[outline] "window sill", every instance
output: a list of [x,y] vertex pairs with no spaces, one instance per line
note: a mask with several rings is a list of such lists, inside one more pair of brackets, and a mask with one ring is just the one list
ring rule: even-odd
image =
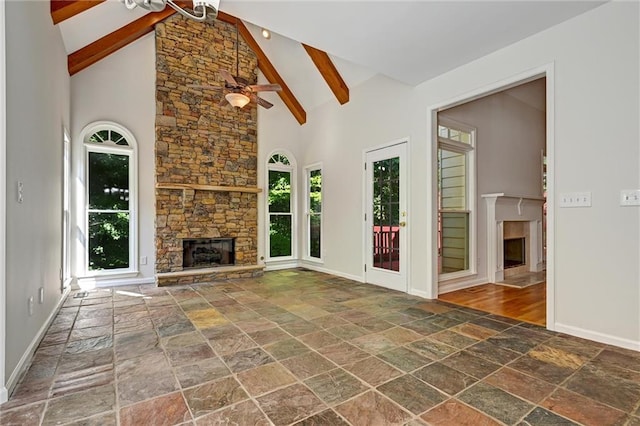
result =
[[84,280],[93,280],[98,281],[102,279],[127,278],[131,278],[139,276],[139,270],[119,270],[117,271],[101,271],[89,272],[84,276],[78,278],[79,281]]
[[306,257],[301,260],[304,262],[311,263],[315,264],[322,265],[324,264],[324,260],[322,259],[307,257]]

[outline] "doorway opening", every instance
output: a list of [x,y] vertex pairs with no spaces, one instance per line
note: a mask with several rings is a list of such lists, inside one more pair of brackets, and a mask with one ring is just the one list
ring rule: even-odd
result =
[[[552,259],[548,259],[546,241],[552,241],[548,234],[552,232],[547,215],[547,198],[551,181],[548,177],[552,143],[552,117],[549,81],[550,70],[545,70],[432,110],[437,134],[437,145],[434,149],[437,189],[435,207],[437,211],[437,259],[432,262],[437,268],[437,294],[439,299],[527,322],[549,326],[553,321],[553,298],[549,300]],[[466,167],[467,175],[452,173],[443,160],[450,157],[446,138],[442,137],[442,127],[456,130],[456,122],[471,130],[471,149],[456,153],[459,159],[465,158],[466,164],[459,160],[459,169]],[[451,195],[459,198],[458,209],[468,215],[467,226],[445,227],[447,210],[446,201]],[[460,258],[468,257],[454,270],[447,269],[447,239],[458,238],[457,252]],[[498,212],[502,209],[508,209],[503,218]],[[469,173],[470,166],[475,166],[475,172]],[[458,185],[453,191],[453,177]],[[493,202],[494,216],[489,211]],[[465,225],[465,220],[459,220],[458,225]]]

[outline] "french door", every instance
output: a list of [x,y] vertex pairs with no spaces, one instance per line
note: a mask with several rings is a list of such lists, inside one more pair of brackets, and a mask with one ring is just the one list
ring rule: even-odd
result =
[[391,289],[406,292],[408,287],[407,282],[407,220],[406,159],[407,143],[403,142],[398,144],[383,148],[366,152],[365,174],[366,192],[365,230],[366,234],[365,245],[365,281],[374,284]]

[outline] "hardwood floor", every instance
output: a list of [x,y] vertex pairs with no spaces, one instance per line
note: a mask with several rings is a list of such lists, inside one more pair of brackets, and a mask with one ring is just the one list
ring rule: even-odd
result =
[[487,284],[439,295],[440,300],[523,321],[543,326],[546,326],[546,283],[540,283],[522,289],[493,284]]

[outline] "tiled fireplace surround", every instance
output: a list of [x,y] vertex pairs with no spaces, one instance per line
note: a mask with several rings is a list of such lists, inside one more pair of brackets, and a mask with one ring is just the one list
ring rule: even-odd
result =
[[[251,277],[262,274],[262,266],[257,264],[257,118],[255,106],[241,109],[219,106],[223,84],[218,69],[226,69],[236,75],[236,32],[233,26],[220,21],[204,26],[177,15],[156,26],[156,245],[156,272],[159,285],[186,284],[225,278]],[[183,240],[188,238],[235,238],[235,265],[197,270],[183,268]],[[257,58],[240,37],[239,54],[239,74],[250,81],[256,81]],[[195,84],[220,85],[219,91],[190,87]]]

